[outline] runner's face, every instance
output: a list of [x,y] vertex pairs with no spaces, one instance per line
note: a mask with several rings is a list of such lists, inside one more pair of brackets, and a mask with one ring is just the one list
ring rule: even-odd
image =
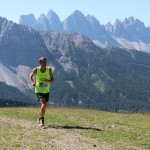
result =
[[40,63],[41,66],[46,66],[47,62],[46,60],[42,60]]

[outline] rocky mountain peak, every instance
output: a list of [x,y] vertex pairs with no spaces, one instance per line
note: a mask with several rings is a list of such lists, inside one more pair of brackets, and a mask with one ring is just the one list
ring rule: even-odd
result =
[[0,17],[0,40],[2,40],[4,36],[8,35],[7,36],[9,35],[7,34],[9,30],[10,31],[12,29],[15,24],[14,22],[13,24],[13,22],[6,19],[7,18]]
[[45,21],[47,19],[45,15],[46,14],[41,14],[38,19],[39,20],[37,21],[42,23],[42,21]]
[[30,26],[34,26],[37,22],[35,18],[34,14],[31,14],[27,15],[21,15],[19,20],[19,24],[27,25]]
[[113,31],[113,27],[111,23],[112,22],[107,22],[109,23],[105,24],[105,26],[104,26],[106,31],[110,32],[111,34]]
[[94,15],[90,16],[92,15],[87,15],[87,17],[86,17],[89,22],[94,25],[100,25],[100,22],[95,18],[97,17],[92,16]]
[[47,16],[56,15],[57,17],[57,15],[54,11],[50,9],[47,14]]
[[84,17],[84,15],[81,11],[77,10],[75,10],[71,15],[71,16],[78,17]]
[[145,25],[143,21],[142,23],[139,19],[136,19],[135,22],[136,26],[140,27],[141,28],[145,29]]
[[113,34],[116,36],[121,36],[122,34],[122,32],[124,29],[122,22],[118,19],[116,19],[114,25],[113,26],[114,30]]
[[133,26],[135,23],[134,17],[129,17],[131,18],[125,18],[123,22],[122,22],[125,28],[128,28],[128,26]]
[[125,20],[121,23],[123,24],[125,29],[127,29],[129,26],[131,28],[132,27],[134,31],[134,28],[138,27],[139,28],[145,28],[145,27],[144,23],[137,19],[135,21],[134,17],[128,17],[130,18],[125,18]]
[[63,31],[62,25],[58,15],[52,10],[51,10],[49,11],[48,12],[46,16],[47,19],[49,23],[50,29],[54,31],[60,31],[58,32]]
[[[139,40],[146,44],[150,44],[150,28],[145,27],[144,23],[139,20],[133,17],[125,18],[122,22],[118,19],[116,19],[113,25],[109,23],[105,25],[101,25],[100,23],[94,16],[90,15],[84,16],[84,15],[81,11],[77,10],[76,10],[62,22],[60,20],[58,15],[52,10],[50,10],[45,17],[45,15],[40,16],[37,22],[37,24],[33,16],[28,16],[30,21],[26,21],[28,22],[27,24],[25,19],[23,22],[23,16],[21,20],[22,24],[29,25],[32,27],[37,30],[53,31],[60,32],[71,32],[69,33],[77,32],[89,37],[91,40],[96,41],[100,41],[97,43],[102,43],[99,45],[112,46],[118,46],[118,45],[122,47],[138,49],[147,49],[145,50],[150,49],[150,45],[144,46],[139,43],[138,44]],[[35,25],[34,26],[31,24],[35,23]],[[136,44],[132,42],[137,42],[137,43]],[[148,46],[149,48],[146,47]]]
[[[42,46],[40,43],[42,42],[41,37],[41,36],[38,31],[36,31],[30,27],[29,26],[27,27],[23,25],[19,25],[10,21],[9,21],[6,19],[0,19],[0,47],[1,45],[0,54],[0,59],[4,59],[6,63],[13,65],[11,66],[16,66],[19,64],[29,65],[29,66],[33,64],[35,65],[35,63],[33,59],[31,58],[34,54],[37,60],[38,59],[42,52],[46,53],[45,50],[44,43]],[[39,47],[39,43],[41,46],[42,47]],[[42,50],[43,52],[40,51]]]
[[45,15],[46,14],[41,14],[37,21],[38,25],[38,29],[41,30],[45,30],[50,31],[51,30],[48,19],[47,18]]
[[85,31],[87,27],[86,28],[87,22],[86,18],[80,11],[76,10],[75,9],[74,13],[73,13],[69,16],[63,21],[64,30],[67,32],[77,32],[84,33],[84,29]]
[[58,20],[60,21],[59,17],[53,10],[49,10],[46,16],[47,19],[52,22],[52,21],[57,19]]
[[118,25],[122,24],[120,20],[117,18],[114,23],[114,25]]

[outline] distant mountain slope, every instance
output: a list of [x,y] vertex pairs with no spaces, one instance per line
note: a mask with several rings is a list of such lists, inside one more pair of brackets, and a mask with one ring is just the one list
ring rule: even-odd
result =
[[12,106],[24,106],[35,105],[36,103],[36,101],[35,101],[28,96],[24,94],[16,88],[8,85],[2,82],[0,82],[0,92],[1,90],[0,99],[0,107],[5,106],[9,107]]
[[34,66],[38,63],[34,62],[42,55],[40,54],[47,55],[48,55],[47,49],[46,49],[41,36],[39,32],[34,30],[30,27],[28,27],[21,25],[16,24],[11,21],[8,21],[7,19],[0,17],[0,41],[0,59],[5,60],[5,62],[12,65],[13,66],[17,66],[18,64],[23,65],[30,66]]
[[118,111],[122,109],[128,110],[139,111],[145,109],[150,109],[150,93],[149,95],[150,88],[149,84],[150,80],[149,75],[150,77],[150,54],[138,51],[119,48],[101,48],[97,46],[87,37],[78,33],[71,33],[43,31],[36,31],[29,27],[19,25],[0,17],[0,31],[1,35],[0,46],[0,72],[1,74],[0,81],[16,87],[23,92],[30,96],[31,92],[31,86],[28,79],[31,70],[38,65],[38,59],[41,55],[47,57],[49,66],[51,66],[54,71],[55,81],[51,87],[50,98],[50,102],[55,105],[64,106],[72,106],[79,107],[94,108],[112,111]]
[[122,22],[118,19],[117,18],[113,25],[109,22],[105,25],[101,25],[99,21],[93,16],[90,15],[84,16],[82,12],[76,10],[69,16],[63,21],[61,22],[58,15],[54,12],[51,9],[47,14],[47,15],[42,14],[36,21],[36,19],[33,14],[27,15],[21,15],[20,18],[19,23],[21,24],[30,26],[37,30],[53,31],[60,32],[77,32],[87,36],[92,40],[96,41],[98,41],[94,43],[100,46],[105,47],[110,46],[114,46],[126,48],[139,50],[147,52],[150,52],[150,27],[145,27],[144,23],[137,19],[134,19],[134,17],[125,18]]

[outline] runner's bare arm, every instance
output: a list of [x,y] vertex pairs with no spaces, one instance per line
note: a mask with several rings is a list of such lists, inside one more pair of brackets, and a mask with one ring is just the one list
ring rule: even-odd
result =
[[52,70],[53,69],[49,68],[50,80],[50,82],[54,82],[54,77],[52,71]]
[[33,78],[34,76],[37,72],[37,68],[34,68],[31,73],[29,77],[29,81],[30,80],[32,85],[35,86],[36,84]]

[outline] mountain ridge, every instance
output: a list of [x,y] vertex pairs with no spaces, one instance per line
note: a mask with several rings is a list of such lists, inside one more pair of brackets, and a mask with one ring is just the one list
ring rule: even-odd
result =
[[[90,15],[84,16],[84,14],[78,10],[75,10],[74,12],[61,22],[58,15],[53,11],[51,9],[39,24],[39,18],[38,18],[36,23],[33,21],[31,24],[30,20],[34,20],[36,18],[32,19],[33,15],[30,19],[29,15],[27,16],[25,15],[20,17],[19,24],[29,25],[30,26],[37,30],[53,31],[60,32],[78,32],[89,37],[92,41],[98,41],[94,43],[102,47],[112,46],[116,46],[126,48],[139,50],[147,52],[150,52],[150,27],[145,27],[144,23],[142,22],[138,19],[134,19],[134,17],[125,18],[123,22],[118,19],[115,20],[114,24],[108,23],[104,25],[99,22],[95,17]],[[29,18],[27,22],[23,20],[27,20],[23,18]],[[141,43],[142,41],[145,46],[141,45],[140,41]],[[51,18],[49,17],[47,16],[51,16]],[[123,42],[126,41],[128,42]]]

